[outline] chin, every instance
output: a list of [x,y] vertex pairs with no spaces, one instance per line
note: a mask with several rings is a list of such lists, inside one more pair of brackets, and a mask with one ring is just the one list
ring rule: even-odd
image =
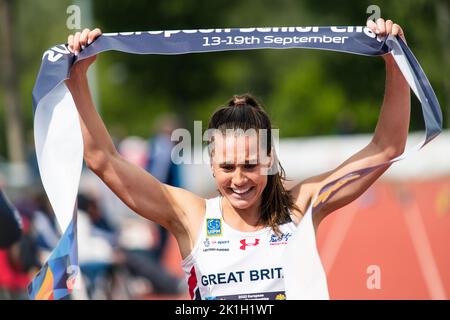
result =
[[239,200],[233,199],[229,197],[228,198],[228,199],[230,203],[234,208],[239,209],[246,209],[250,207],[251,207],[254,202],[255,201]]

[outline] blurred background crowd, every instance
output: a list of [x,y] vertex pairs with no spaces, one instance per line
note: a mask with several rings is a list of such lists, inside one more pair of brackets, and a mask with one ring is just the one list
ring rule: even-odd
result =
[[[81,299],[134,299],[158,297],[186,297],[187,288],[181,273],[176,268],[176,257],[167,254],[169,235],[165,229],[138,216],[129,209],[94,175],[89,170],[84,170],[79,194],[77,198],[78,210],[78,250],[80,269],[82,275],[81,290],[77,290],[70,298]],[[1,216],[6,218],[8,213],[14,212],[17,223],[21,230],[21,234],[5,234],[7,227],[2,225],[3,238],[13,239],[9,245],[2,245],[0,252],[0,299],[27,299],[26,288],[32,276],[45,262],[58,243],[61,232],[52,208],[42,187],[37,182],[32,186],[28,186],[20,191],[13,203],[2,193],[4,198]],[[171,162],[170,156],[172,145],[170,134],[176,122],[172,117],[161,119],[161,131],[148,141],[138,137],[128,137],[120,141],[116,146],[124,158],[146,169],[161,181],[174,186],[182,187],[180,168]],[[15,230],[10,220],[10,230]],[[172,242],[169,251],[174,251]],[[39,179],[37,170],[34,178]]]

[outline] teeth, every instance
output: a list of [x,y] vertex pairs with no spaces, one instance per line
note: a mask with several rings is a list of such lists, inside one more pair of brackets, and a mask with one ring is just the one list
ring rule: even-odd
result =
[[241,190],[236,189],[232,189],[233,191],[234,192],[240,194],[242,194],[248,191],[249,189],[250,191],[250,186],[249,188]]

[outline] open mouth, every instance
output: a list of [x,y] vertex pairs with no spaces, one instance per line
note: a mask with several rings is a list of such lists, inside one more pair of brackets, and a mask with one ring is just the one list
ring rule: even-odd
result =
[[245,188],[238,189],[232,188],[228,188],[232,191],[233,195],[234,195],[240,198],[243,198],[249,195],[254,189],[254,187],[249,187]]

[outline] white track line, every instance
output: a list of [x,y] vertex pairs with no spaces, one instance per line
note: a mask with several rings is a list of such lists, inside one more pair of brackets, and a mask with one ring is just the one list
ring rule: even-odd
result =
[[338,216],[330,228],[321,247],[320,254],[327,276],[330,272],[334,264],[336,258],[345,239],[347,233],[355,217],[359,207],[357,200],[354,204],[349,206],[345,208],[343,212],[338,213]]
[[406,224],[419,264],[422,273],[431,299],[436,300],[446,300],[446,294],[440,274],[432,250],[420,212],[417,202],[411,198],[410,204],[406,206],[406,209],[404,213]]

